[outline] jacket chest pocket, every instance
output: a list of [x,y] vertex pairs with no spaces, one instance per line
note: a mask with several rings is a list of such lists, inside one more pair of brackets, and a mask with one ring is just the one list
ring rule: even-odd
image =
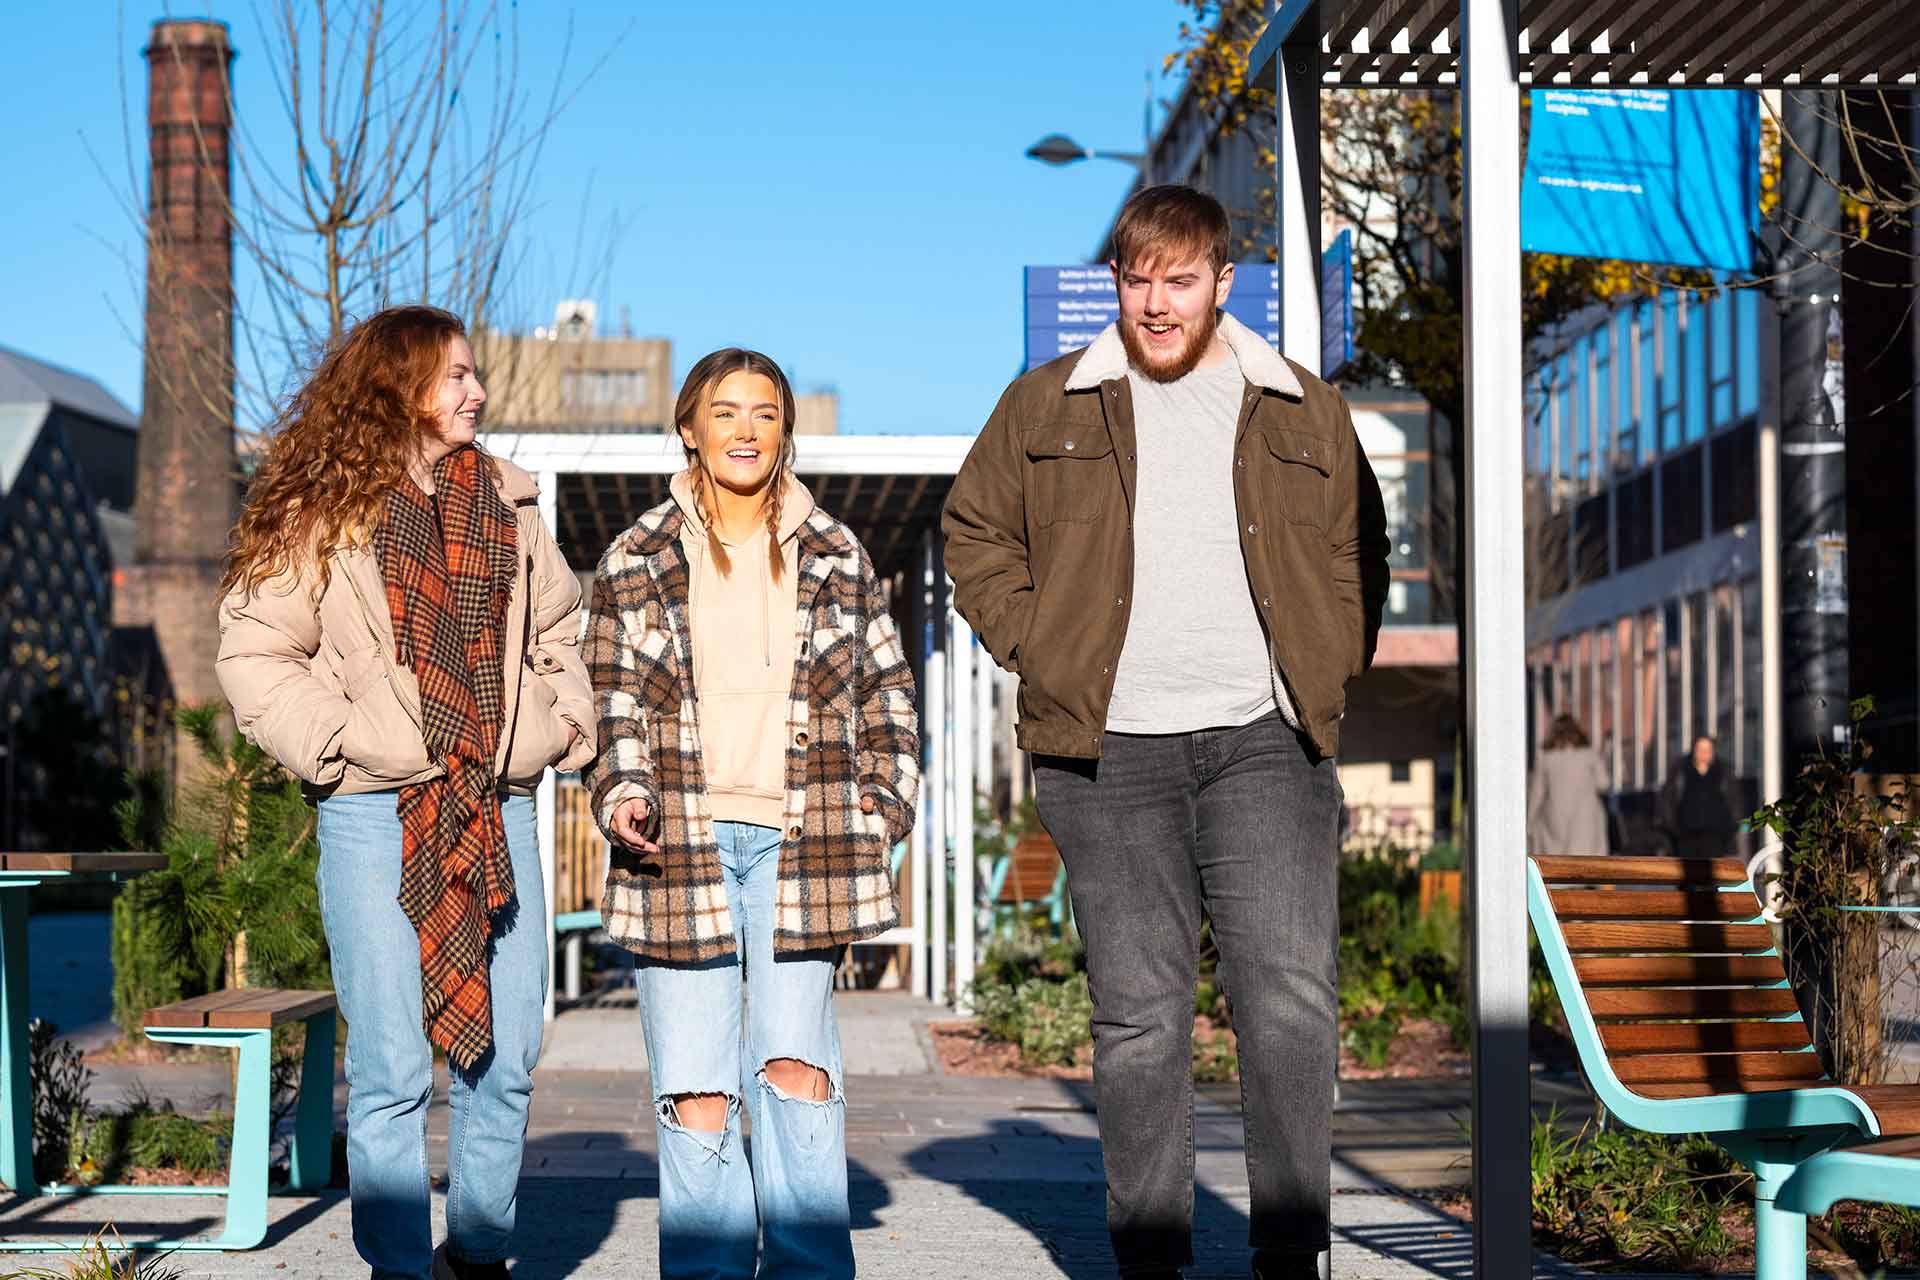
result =
[[1100,425],[1061,424],[1041,428],[1029,434],[1024,445],[1032,480],[1032,517],[1037,528],[1059,523],[1087,523],[1097,518],[1107,500],[1115,494],[1111,439]]
[[1270,429],[1259,432],[1261,449],[1271,486],[1265,508],[1287,523],[1322,528],[1326,526],[1329,503],[1330,471],[1333,445],[1320,437],[1297,431]]
[[637,681],[638,699],[643,706],[655,712],[676,715],[681,712],[681,693],[678,675],[678,667],[671,635],[663,626],[647,625],[638,643],[631,649],[631,658]]

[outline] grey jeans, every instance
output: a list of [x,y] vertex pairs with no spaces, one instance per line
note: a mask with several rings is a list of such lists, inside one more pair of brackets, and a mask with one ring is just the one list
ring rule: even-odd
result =
[[1105,734],[1101,760],[1035,757],[1036,808],[1065,860],[1077,924],[1085,941],[1093,1002],[1094,1074],[1112,1243],[1122,1272],[1190,1263],[1193,1184],[1191,1040],[1202,916],[1212,921],[1238,1045],[1251,1208],[1250,1242],[1254,1248],[1314,1254],[1328,1246],[1330,1126],[1336,1064],[1337,816],[1343,801],[1333,759],[1314,758],[1312,747],[1274,713],[1245,726],[1168,735]]

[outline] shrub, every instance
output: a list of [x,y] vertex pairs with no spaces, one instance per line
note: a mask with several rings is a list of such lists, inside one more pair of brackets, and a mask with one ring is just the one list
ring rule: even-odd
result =
[[35,1178],[44,1183],[56,1182],[69,1166],[71,1132],[77,1117],[84,1115],[93,1074],[84,1064],[80,1052],[70,1043],[57,1039],[58,1027],[36,1018],[29,1023],[29,1071],[32,1100],[32,1159]]
[[170,1102],[138,1099],[119,1111],[80,1116],[70,1139],[73,1169],[85,1183],[119,1182],[129,1168],[172,1169],[191,1174],[216,1174],[225,1170],[232,1133],[232,1118],[223,1114],[200,1120],[177,1113]]

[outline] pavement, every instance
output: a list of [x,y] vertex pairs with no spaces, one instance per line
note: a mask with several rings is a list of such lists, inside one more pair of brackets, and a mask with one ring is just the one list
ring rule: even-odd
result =
[[[948,1076],[940,1072],[926,1023],[946,1014],[905,993],[836,994],[845,1058],[851,1205],[858,1274],[879,1280],[1113,1276],[1091,1086],[1083,1082]],[[520,1280],[657,1276],[657,1160],[644,1052],[631,994],[615,986],[563,1011],[550,1028],[537,1080],[520,1192],[514,1275]],[[1332,1273],[1343,1280],[1469,1280],[1472,1274],[1471,1228],[1435,1208],[1433,1192],[1466,1183],[1465,1081],[1345,1082],[1335,1124]],[[1230,1086],[1205,1089],[1195,1103],[1195,1280],[1247,1275],[1248,1193],[1236,1092]],[[174,1254],[165,1265],[183,1277],[346,1277],[366,1274],[352,1248],[350,1211],[345,1192],[271,1198],[268,1241],[246,1254]],[[215,1230],[221,1205],[214,1199],[167,1196],[0,1201],[0,1238],[77,1240],[110,1221],[128,1241]],[[139,1067],[95,1063],[94,1099],[103,1105],[137,1090],[197,1111],[225,1104],[227,1067],[206,1062]],[[1579,1106],[1584,1096],[1576,1082],[1535,1080],[1536,1105]],[[445,1170],[446,1110],[437,1104],[429,1120],[430,1161],[437,1176]],[[59,1259],[0,1253],[0,1279]],[[1588,1273],[1541,1256],[1535,1277],[1578,1277]],[[344,1116],[344,1083],[336,1078],[335,1107]],[[445,1220],[436,1192],[436,1229]]]

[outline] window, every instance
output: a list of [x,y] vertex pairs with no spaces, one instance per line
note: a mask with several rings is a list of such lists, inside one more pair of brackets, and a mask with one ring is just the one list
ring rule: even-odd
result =
[[1412,779],[1412,768],[1411,761],[1405,760],[1395,760],[1390,763],[1390,783],[1409,783]]
[[1733,369],[1733,306],[1730,294],[1723,290],[1716,293],[1704,311],[1709,324],[1710,429],[1717,430],[1736,420]]
[[1638,406],[1635,394],[1634,347],[1631,310],[1622,309],[1610,319],[1610,327],[1615,335],[1613,367],[1613,391],[1612,402],[1617,434],[1616,466],[1631,470],[1639,461],[1640,435],[1638,428]]
[[1715,736],[1719,752],[1737,772],[1735,727],[1738,710],[1737,676],[1740,642],[1735,620],[1736,590],[1732,584],[1723,584],[1711,592],[1714,707],[1711,732]]
[[1618,686],[1615,663],[1613,627],[1598,628],[1595,635],[1596,671],[1596,702],[1593,741],[1612,788],[1618,790],[1619,782],[1616,762]]
[[1713,691],[1709,661],[1710,638],[1705,594],[1701,593],[1687,598],[1684,635],[1687,652],[1688,687],[1687,692],[1687,736],[1682,745],[1684,749],[1690,748],[1693,737],[1711,732],[1713,712],[1712,697]]
[[1707,309],[1684,294],[1678,299],[1683,367],[1682,408],[1685,438],[1690,443],[1704,438],[1709,431],[1708,406],[1708,326]]
[[1699,541],[1703,533],[1702,487],[1704,479],[1701,445],[1667,458],[1661,464],[1661,504],[1662,552],[1667,553]]
[[1656,322],[1656,353],[1658,364],[1660,437],[1663,449],[1669,451],[1679,448],[1684,443],[1682,412],[1684,368],[1680,328],[1679,295],[1669,292],[1661,297],[1654,311]]
[[1681,623],[1681,609],[1678,601],[1670,600],[1664,603],[1662,614],[1662,635],[1664,699],[1664,749],[1662,755],[1662,781],[1672,761],[1679,759],[1686,749],[1687,719],[1684,698],[1683,648],[1684,640]]
[[1763,694],[1760,585],[1756,577],[1740,583],[1740,636],[1739,675],[1742,691],[1739,741],[1736,747],[1736,774],[1757,778],[1763,772],[1761,719]]
[[1577,585],[1593,582],[1606,576],[1608,571],[1607,495],[1603,493],[1580,501],[1574,526],[1574,579]]
[[561,401],[564,407],[586,409],[637,408],[647,404],[647,373],[637,370],[564,370],[561,377]]
[[1650,468],[1617,485],[1615,489],[1616,552],[1618,568],[1624,570],[1652,559],[1654,552],[1654,473]]
[[1711,443],[1712,527],[1718,533],[1757,519],[1757,425],[1750,419],[1734,429],[1715,437]]
[[1592,633],[1582,631],[1577,638],[1574,654],[1574,685],[1571,712],[1592,738],[1598,728],[1593,715],[1593,658]]
[[1633,323],[1637,339],[1634,375],[1637,391],[1636,401],[1639,433],[1642,441],[1644,459],[1650,461],[1658,455],[1660,445],[1658,404],[1659,360],[1657,314],[1651,302],[1643,302],[1636,309]]
[[1758,412],[1760,399],[1759,364],[1751,355],[1758,350],[1761,298],[1759,289],[1743,288],[1734,291],[1733,313],[1738,341],[1734,342],[1735,417],[1745,417]]

